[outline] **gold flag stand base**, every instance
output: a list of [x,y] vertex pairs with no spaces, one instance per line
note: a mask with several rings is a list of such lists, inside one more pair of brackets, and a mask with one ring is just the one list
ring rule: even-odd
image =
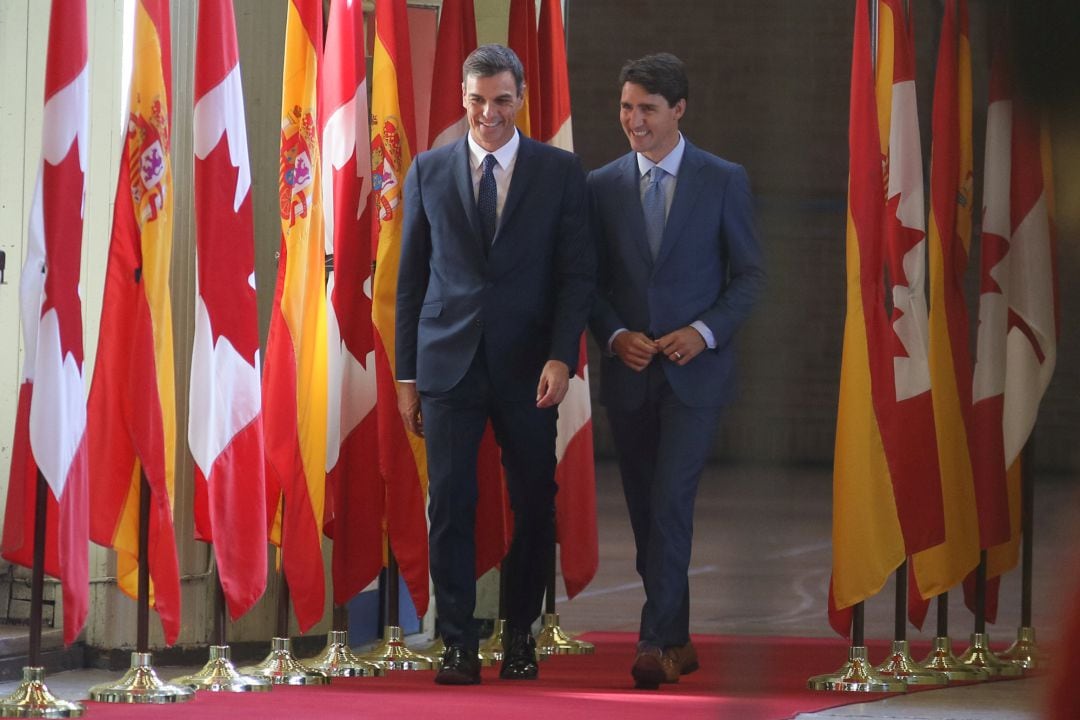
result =
[[89,699],[99,702],[114,703],[138,703],[159,704],[185,702],[194,698],[195,692],[192,688],[163,682],[158,677],[151,663],[152,657],[151,653],[133,652],[131,656],[131,666],[127,673],[116,683],[99,685],[89,688]]
[[890,654],[884,662],[875,667],[875,671],[879,674],[899,680],[908,685],[945,685],[950,681],[946,674],[921,666],[911,657],[909,643],[905,640],[893,640]]
[[1016,665],[1026,670],[1044,669],[1047,665],[1047,659],[1036,642],[1035,629],[1032,627],[1022,626],[1017,629],[1017,640],[1005,651],[998,656],[1000,660]]
[[595,646],[591,643],[574,639],[565,633],[559,625],[559,615],[555,613],[544,613],[542,627],[536,638],[537,653],[540,658],[553,655],[579,655],[595,653]]
[[486,667],[495,665],[503,660],[504,652],[503,643],[506,626],[506,620],[496,618],[491,636],[480,645],[478,652],[480,659],[481,665]]
[[952,653],[951,640],[948,636],[938,636],[933,639],[933,648],[927,658],[920,664],[924,668],[936,671],[946,676],[950,681],[969,682],[980,682],[986,680],[991,676],[982,669],[964,664]]
[[12,694],[0,700],[0,717],[37,718],[59,718],[82,717],[85,708],[80,703],[65,701],[54,696],[45,685],[45,668],[38,666],[24,666],[23,671],[23,680]]
[[959,659],[962,664],[984,670],[990,677],[1016,677],[1022,675],[1023,670],[1020,666],[1001,661],[990,649],[987,633],[972,633],[969,647]]
[[359,656],[361,660],[376,664],[385,670],[403,670],[414,671],[435,669],[440,661],[413,651],[404,645],[401,626],[389,626],[384,627],[384,638],[381,643],[369,651]]
[[328,634],[326,648],[317,656],[307,661],[307,666],[325,673],[331,677],[371,677],[384,675],[384,670],[378,664],[363,660],[353,652],[348,643],[348,631],[331,630]]
[[209,650],[209,659],[202,669],[192,674],[172,679],[173,684],[191,687],[197,691],[224,692],[258,692],[269,691],[273,686],[268,678],[241,674],[237,671],[230,659],[230,648],[226,645],[210,645]]
[[835,673],[811,677],[807,682],[807,686],[810,690],[872,693],[887,692],[905,692],[907,687],[906,683],[892,677],[879,675],[868,661],[866,646],[850,646],[849,651],[849,660]]
[[257,665],[241,668],[240,673],[268,679],[273,685],[324,685],[330,683],[330,678],[326,673],[306,667],[291,652],[291,638],[274,637],[271,641],[271,650],[268,656]]

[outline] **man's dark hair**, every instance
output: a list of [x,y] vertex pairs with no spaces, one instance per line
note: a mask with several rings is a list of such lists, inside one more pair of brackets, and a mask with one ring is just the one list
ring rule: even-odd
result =
[[477,77],[491,77],[508,70],[513,76],[518,96],[522,96],[524,83],[524,72],[522,64],[515,52],[508,47],[496,44],[487,44],[479,47],[470,53],[463,64],[463,82],[467,82],[467,78],[471,75]]
[[650,94],[662,95],[672,107],[682,99],[688,99],[688,79],[683,62],[673,54],[667,52],[647,55],[637,60],[630,60],[622,67],[619,78],[620,89],[627,82],[641,86]]

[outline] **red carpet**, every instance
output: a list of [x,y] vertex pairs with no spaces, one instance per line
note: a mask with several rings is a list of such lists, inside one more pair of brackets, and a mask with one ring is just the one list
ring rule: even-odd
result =
[[[171,706],[110,705],[86,702],[86,717],[109,719],[165,720],[198,718],[237,720],[241,718],[276,719],[372,717],[404,719],[421,718],[543,718],[547,720],[654,720],[658,717],[674,717],[683,720],[734,718],[741,720],[780,720],[801,713],[884,697],[879,695],[810,692],[805,689],[807,677],[836,670],[846,658],[846,644],[838,638],[789,638],[738,636],[694,636],[702,669],[656,691],[633,690],[630,674],[635,637],[626,633],[591,633],[581,636],[597,645],[595,656],[559,656],[542,662],[539,681],[500,682],[496,668],[484,668],[481,686],[447,688],[433,684],[431,672],[392,672],[381,678],[339,679],[324,687],[276,687],[271,692],[249,694],[199,693],[193,701]],[[871,644],[871,658],[876,661],[885,654],[886,643]],[[928,648],[916,647],[920,657]]]

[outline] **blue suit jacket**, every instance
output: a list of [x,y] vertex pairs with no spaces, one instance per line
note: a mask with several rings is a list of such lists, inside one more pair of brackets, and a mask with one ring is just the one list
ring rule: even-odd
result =
[[595,290],[595,250],[589,234],[584,172],[576,155],[522,137],[510,185],[493,244],[486,257],[469,165],[467,139],[418,155],[405,181],[403,227],[397,295],[396,338],[396,367],[398,380],[416,379],[419,392],[445,392],[463,378],[483,337],[490,380],[499,397],[510,400],[533,400],[542,367],[550,359],[562,360],[574,371],[577,365],[580,336],[585,327]]
[[[752,199],[745,169],[702,150],[687,142],[658,257],[653,261],[645,234],[636,155],[634,151],[591,173],[588,178],[591,201],[591,219],[599,257],[598,297],[589,322],[602,349],[618,328],[644,332],[655,338],[700,320],[712,331],[717,345],[680,367],[658,356],[671,387],[683,404],[699,408],[725,405],[734,397],[735,387],[733,337],[763,289],[765,280],[762,255],[755,233]],[[607,352],[602,362],[601,401],[618,409],[634,409],[645,400],[647,374],[633,371]]]

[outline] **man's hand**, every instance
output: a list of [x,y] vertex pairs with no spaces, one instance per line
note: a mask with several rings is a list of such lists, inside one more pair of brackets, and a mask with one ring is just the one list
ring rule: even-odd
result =
[[643,333],[635,331],[619,332],[612,340],[611,348],[615,355],[627,366],[633,370],[639,372],[645,369],[659,351],[657,343]]
[[659,350],[672,362],[681,366],[689,362],[697,355],[707,348],[705,341],[701,334],[692,326],[686,326],[661,337],[657,339],[656,344]]
[[415,383],[403,382],[397,382],[397,389],[398,409],[407,430],[419,437],[423,437],[423,423],[419,395]]
[[558,405],[565,397],[569,384],[569,368],[566,363],[556,360],[550,360],[545,363],[541,373],[537,389],[536,404],[537,408],[545,408]]

